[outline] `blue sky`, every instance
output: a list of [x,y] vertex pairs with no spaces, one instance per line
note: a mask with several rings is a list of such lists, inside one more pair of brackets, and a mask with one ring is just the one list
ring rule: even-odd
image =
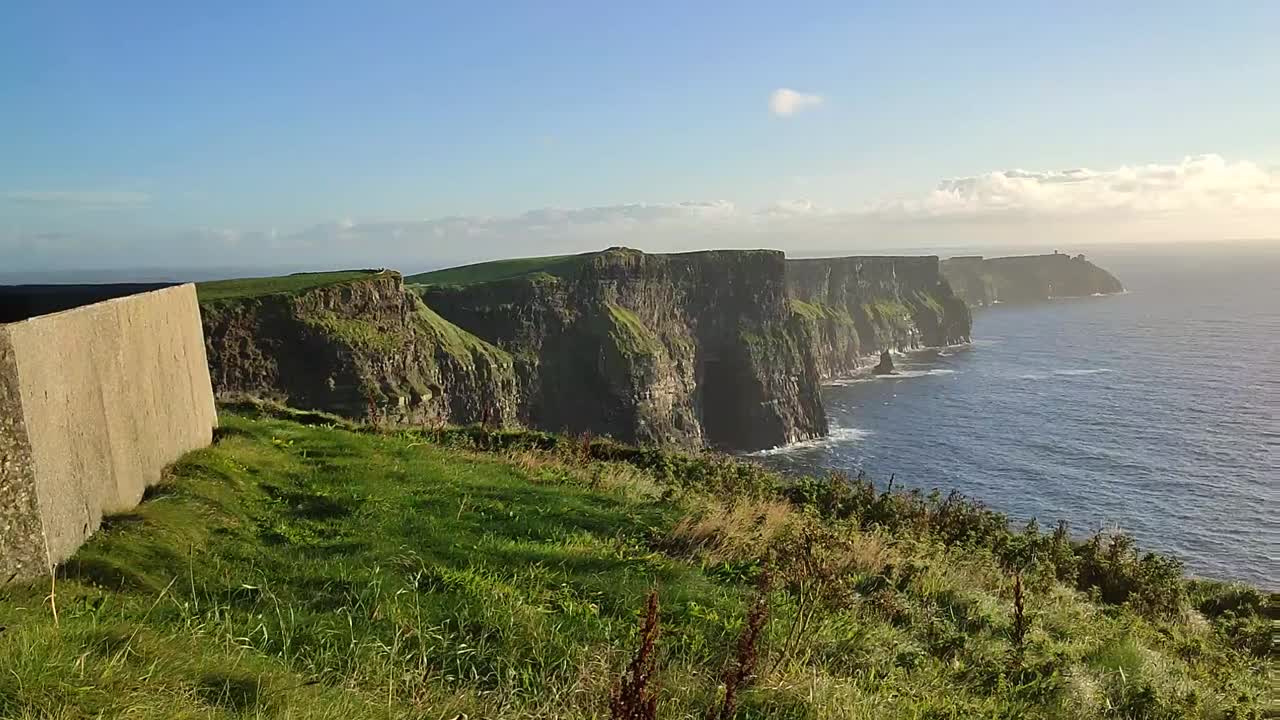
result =
[[[289,253],[312,252],[318,261],[414,262],[580,249],[643,236],[657,249],[768,243],[812,248],[1026,237],[1135,238],[1170,227],[1235,236],[1280,236],[1280,3],[842,3],[39,3],[7,8],[0,32],[0,250],[32,266],[118,263],[131,252],[171,264],[219,259],[269,263]],[[772,112],[769,98],[783,88],[814,98],[789,116]],[[1064,196],[1063,170],[1091,172]]]

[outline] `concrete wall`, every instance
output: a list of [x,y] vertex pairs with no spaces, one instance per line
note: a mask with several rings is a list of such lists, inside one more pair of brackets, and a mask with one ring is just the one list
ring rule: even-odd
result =
[[100,523],[103,514],[130,510],[140,501],[146,488],[160,481],[163,468],[189,450],[209,445],[216,419],[195,289],[189,284],[109,300],[0,326],[0,585],[12,576],[27,578],[46,573],[49,566],[69,558]]

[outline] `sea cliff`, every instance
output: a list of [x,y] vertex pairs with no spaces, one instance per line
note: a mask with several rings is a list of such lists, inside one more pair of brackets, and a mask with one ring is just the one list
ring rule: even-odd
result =
[[1124,291],[1123,285],[1110,273],[1087,260],[1084,255],[1055,254],[990,258],[975,256],[953,257],[942,262],[942,271],[957,293],[972,306],[985,306],[999,302],[1022,303],[1058,298],[1120,293]]
[[964,301],[957,297],[941,272],[937,256],[909,257],[868,256],[787,260],[787,289],[793,313],[809,337],[819,374],[824,380],[852,374],[886,349],[900,351],[968,342],[971,332],[971,315]]
[[359,419],[415,423],[472,423],[511,424],[516,421],[520,397],[511,355],[447,323],[405,288],[400,273],[385,271],[329,273],[207,283],[199,285],[206,349],[215,392],[221,398],[249,395],[279,400],[298,408],[324,410]]
[[788,260],[778,250],[713,251],[655,256],[624,247],[600,252],[493,262],[404,277],[390,270],[314,274],[205,283],[200,286],[206,345],[215,392],[224,399],[249,394],[358,419],[410,424],[482,424],[608,436],[627,442],[750,451],[823,436],[828,430],[819,384],[857,371],[881,353],[968,342],[972,322],[967,305],[950,288],[935,257],[854,257]]
[[656,256],[621,247],[597,253],[512,263],[495,263],[412,277],[427,304],[446,319],[512,356],[522,401],[520,420],[529,426],[559,431],[606,434],[625,441],[745,450],[769,447],[824,435],[827,428],[808,328],[794,319],[786,292],[786,266],[781,251],[715,251]]

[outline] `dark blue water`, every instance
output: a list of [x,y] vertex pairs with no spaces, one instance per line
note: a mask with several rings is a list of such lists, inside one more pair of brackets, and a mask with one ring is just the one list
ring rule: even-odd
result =
[[1143,547],[1176,554],[1194,575],[1280,587],[1280,280],[1280,249],[1251,246],[1227,254],[1170,250],[1094,258],[1121,278],[1131,293],[1015,307],[1001,306],[976,312],[973,347],[905,357],[902,377],[849,381],[825,393],[833,438],[765,455],[766,463],[789,470],[864,469],[874,478],[924,488],[957,489],[1021,520],[1037,517],[1043,527],[1066,518],[1076,534],[1118,528],[1137,537]]

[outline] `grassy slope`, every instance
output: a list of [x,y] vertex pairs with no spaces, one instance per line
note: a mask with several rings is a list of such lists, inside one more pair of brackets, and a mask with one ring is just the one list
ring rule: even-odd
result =
[[556,274],[573,268],[582,256],[576,255],[551,256],[508,259],[474,264],[439,270],[405,277],[407,283],[422,285],[462,285],[508,279],[538,272]]
[[488,355],[495,364],[510,366],[512,361],[511,355],[505,351],[462,329],[446,320],[419,300],[417,310],[417,317],[425,330],[432,334],[449,353],[467,363],[476,355]]
[[283,293],[295,293],[314,288],[342,283],[368,276],[377,272],[373,270],[353,270],[347,271],[312,273],[300,273],[280,276],[232,279],[197,283],[197,294],[202,302],[259,296]]
[[842,307],[834,307],[819,303],[811,303],[792,298],[790,304],[792,312],[810,322],[831,321],[844,324],[852,324],[853,320],[846,309]]
[[736,466],[644,452],[644,463],[592,460],[586,445],[559,440],[559,449],[479,452],[462,446],[467,435],[358,433],[339,427],[226,414],[216,446],[187,455],[173,470],[173,480],[129,515],[117,517],[82,549],[57,583],[58,622],[51,617],[46,587],[10,589],[0,600],[0,717],[304,717],[313,718],[597,717],[638,633],[637,621],[647,590],[657,587],[662,600],[660,655],[663,718],[702,717],[740,629],[762,549],[778,555],[758,688],[747,695],[740,717],[888,718],[1051,717],[1064,718],[1217,717],[1261,691],[1262,663],[1227,648],[1215,628],[1195,615],[1155,622],[1124,608],[1103,606],[1055,582],[1028,578],[1031,629],[1025,661],[1012,660],[1009,578],[988,550],[942,546],[921,534],[832,525],[777,499],[747,493],[760,478]]
[[628,354],[652,354],[662,352],[664,348],[660,340],[640,319],[634,312],[622,306],[608,302],[606,308],[610,327],[609,333],[619,349]]

